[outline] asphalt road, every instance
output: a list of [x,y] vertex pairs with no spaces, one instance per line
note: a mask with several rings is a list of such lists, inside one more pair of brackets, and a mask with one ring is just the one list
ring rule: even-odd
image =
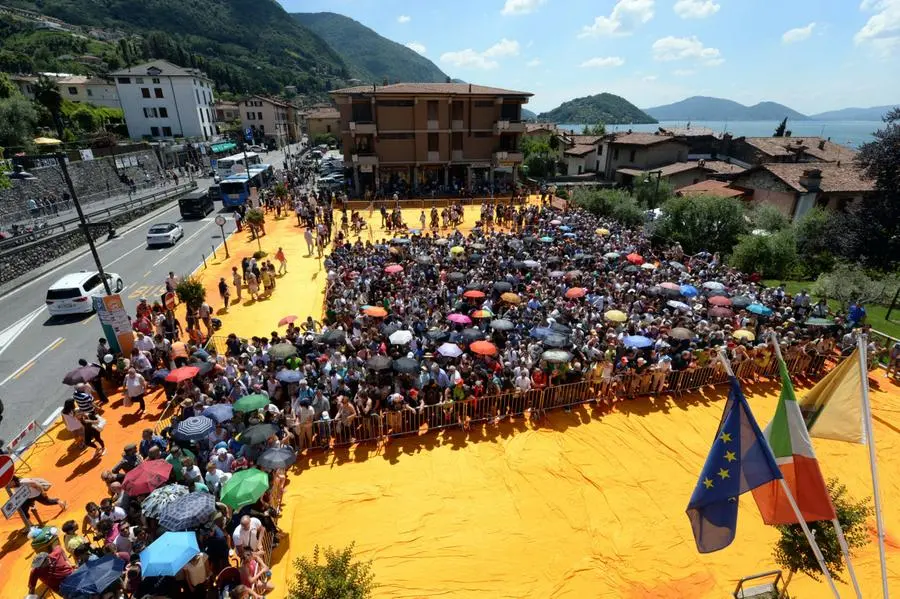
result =
[[[0,395],[5,407],[4,418],[0,426],[0,439],[10,440],[32,419],[40,424],[71,395],[72,389],[60,383],[64,374],[77,366],[79,357],[94,361],[97,342],[103,333],[96,315],[51,318],[47,311],[45,297],[48,286],[65,274],[85,270],[97,270],[86,245],[83,254],[66,264],[14,289],[0,299]],[[105,271],[120,275],[125,285],[121,294],[128,312],[132,315],[140,297],[159,298],[165,290],[164,281],[170,270],[179,275],[189,274],[202,264],[202,257],[222,243],[221,231],[214,221],[222,203],[216,202],[217,211],[200,220],[182,220],[176,204],[163,212],[136,221],[118,231],[118,237],[101,245],[98,252]],[[154,223],[177,222],[184,228],[184,237],[172,247],[146,247],[146,231]],[[281,170],[284,154],[270,151],[264,161]],[[233,232],[235,223],[228,212],[224,234]],[[200,188],[208,187],[212,179],[197,179]]]

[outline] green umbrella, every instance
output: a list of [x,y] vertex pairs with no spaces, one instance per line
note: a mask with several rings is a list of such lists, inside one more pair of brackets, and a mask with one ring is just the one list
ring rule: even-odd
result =
[[265,395],[261,394],[252,394],[239,398],[233,405],[233,411],[238,412],[248,412],[258,410],[266,407],[270,402],[269,398]]
[[220,496],[220,501],[237,511],[242,507],[255,503],[269,489],[269,481],[267,473],[255,468],[237,471],[222,488]]

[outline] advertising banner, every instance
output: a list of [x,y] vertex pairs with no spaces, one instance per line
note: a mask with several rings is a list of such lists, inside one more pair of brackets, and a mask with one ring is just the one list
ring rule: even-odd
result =
[[132,326],[119,294],[107,295],[109,296],[93,297],[93,303],[106,338],[113,353],[121,353],[128,357],[133,347],[134,338]]

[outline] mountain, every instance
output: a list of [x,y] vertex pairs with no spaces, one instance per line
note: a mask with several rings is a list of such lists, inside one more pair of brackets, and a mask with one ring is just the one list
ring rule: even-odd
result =
[[321,37],[347,64],[351,76],[368,83],[382,83],[384,79],[394,82],[446,82],[447,75],[428,59],[408,47],[383,37],[368,27],[346,16],[328,12],[319,13],[296,13],[290,14],[299,24]]
[[[324,40],[292,18],[275,0],[74,0],[4,0],[4,6],[44,14],[78,27],[76,31],[92,44],[93,40],[87,35],[90,29],[102,29],[112,37],[114,50],[101,56],[113,69],[152,58],[163,58],[180,65],[201,68],[224,90],[239,92],[248,91],[277,93],[286,85],[296,85],[300,93],[323,93],[332,85],[340,83],[349,77],[348,65]],[[44,48],[43,52],[51,59],[55,56],[54,49]],[[13,13],[18,19],[28,20],[27,13]],[[23,60],[29,57],[20,51],[14,58]],[[11,58],[0,51],[0,60]]]
[[521,111],[521,119],[526,120],[534,121],[537,117],[536,113],[528,109],[522,108]]
[[809,117],[810,119],[819,120],[841,120],[864,121],[881,121],[883,116],[889,111],[898,106],[886,105],[866,108],[857,108],[853,107],[819,113]]
[[688,120],[699,121],[742,121],[781,120],[786,117],[791,120],[806,120],[808,117],[786,106],[773,102],[762,102],[749,107],[731,100],[700,96],[694,96],[676,103],[645,109],[647,113],[659,120],[666,121],[684,121]]
[[554,109],[537,115],[538,121],[545,121],[568,124],[593,124],[597,123],[612,124],[650,124],[658,122],[653,118],[620,96],[607,93],[602,93],[596,95],[577,98],[563,103]]

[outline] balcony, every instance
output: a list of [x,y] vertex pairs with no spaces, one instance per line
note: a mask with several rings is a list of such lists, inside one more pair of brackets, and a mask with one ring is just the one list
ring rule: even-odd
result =
[[503,166],[507,166],[514,163],[520,163],[523,161],[524,157],[522,152],[515,150],[510,151],[498,151],[493,153],[493,160],[495,165]]
[[351,121],[349,124],[351,134],[358,135],[373,135],[377,134],[377,125],[373,122],[361,122]]
[[430,130],[438,130],[439,128],[439,121],[430,119],[427,122],[427,129]]
[[525,123],[521,121],[499,120],[494,123],[494,134],[499,135],[505,133],[525,133]]
[[454,150],[452,151],[452,155],[451,157],[452,161],[459,162],[464,160],[463,154],[463,150]]
[[440,160],[440,152],[438,151],[430,151],[428,152],[427,153],[427,162],[439,162]]
[[463,131],[465,130],[464,121],[460,119],[461,120],[452,120],[451,123],[451,130],[454,131]]
[[372,165],[377,166],[379,162],[377,154],[372,153],[360,153],[358,154],[352,154],[352,162],[356,165]]

